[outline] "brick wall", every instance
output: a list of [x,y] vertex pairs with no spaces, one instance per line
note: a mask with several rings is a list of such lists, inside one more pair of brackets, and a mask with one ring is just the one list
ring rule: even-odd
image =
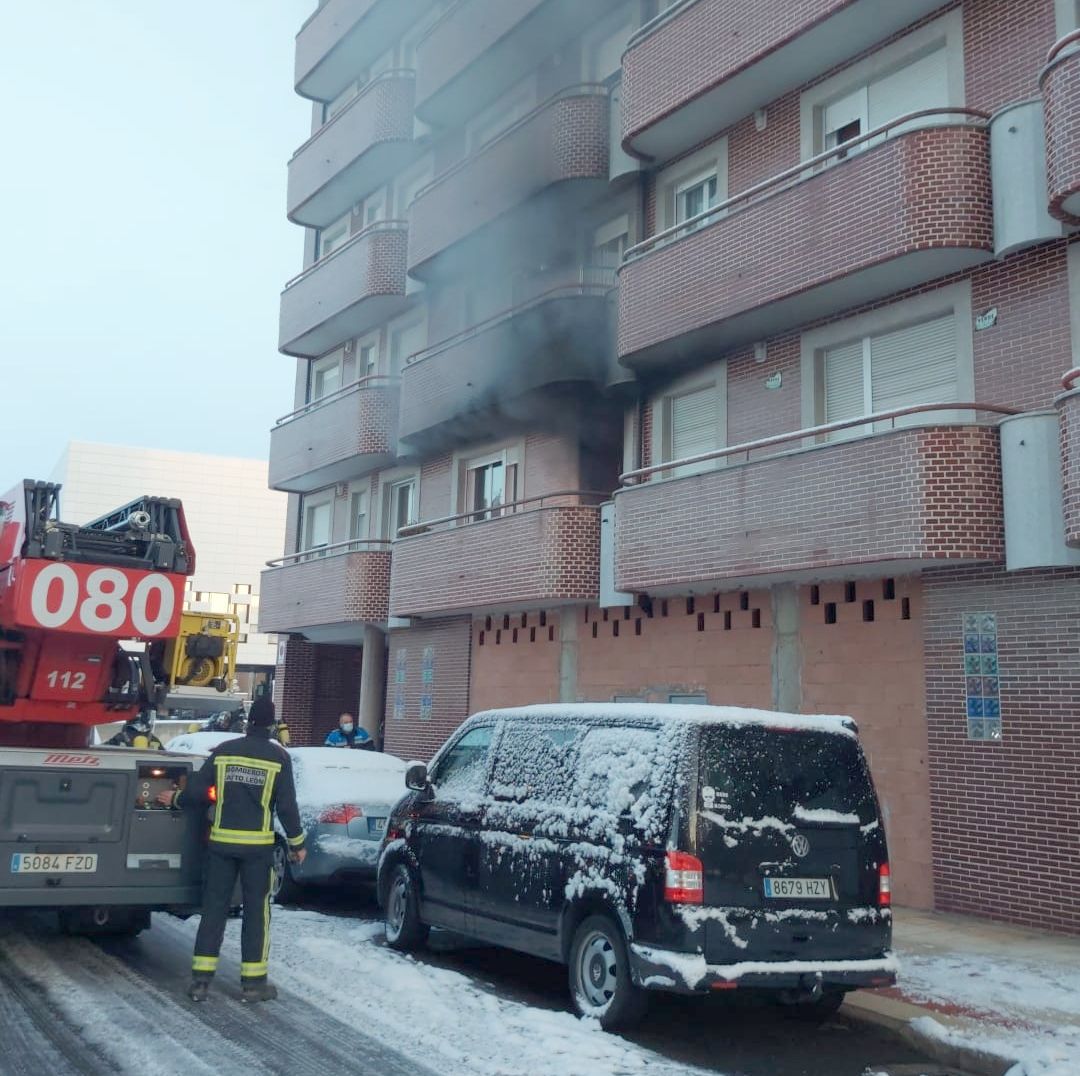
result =
[[1004,557],[999,438],[995,427],[953,426],[897,430],[862,439],[627,489],[617,494],[616,586],[627,591],[645,591],[684,583],[890,561],[918,562],[945,559],[998,561]]
[[478,618],[473,622],[470,706],[473,712],[493,708],[559,701],[560,623],[562,616],[575,616],[575,610],[569,609],[560,613],[539,611]]
[[[1080,934],[1080,906],[1068,896],[1080,886],[1080,740],[1077,727],[1077,700],[1080,696],[1080,617],[1080,573],[1074,570],[1006,572],[993,568],[928,572],[924,578],[926,678],[937,905],[942,910],[978,914]],[[963,614],[996,613],[1002,731],[1001,741],[973,742],[966,738]]]
[[[829,583],[799,588],[802,712],[848,714],[857,720],[886,823],[895,900],[901,905],[925,909],[933,907],[933,853],[931,837],[928,751],[924,687],[921,581],[918,576]],[[872,603],[873,620],[867,620],[866,602]]]
[[[392,631],[388,638],[387,700],[384,733],[385,751],[400,757],[427,761],[470,712],[469,690],[471,618],[426,621],[403,630]],[[430,696],[430,716],[422,717],[425,694]],[[430,650],[428,661],[429,681],[425,683],[425,651]],[[397,700],[401,705],[401,716],[394,715]]]
[[[973,126],[943,126],[906,133],[690,234],[665,245],[624,266],[620,275],[618,348],[620,356],[630,356],[665,341],[796,296],[809,287],[850,276],[913,253],[958,248],[991,253],[993,240],[987,129]],[[932,276],[934,262],[927,262],[923,271]],[[954,264],[951,256],[940,264],[946,270]],[[800,221],[797,231],[789,223]]]
[[1074,224],[1078,221],[1063,208],[1064,201],[1080,192],[1080,52],[1065,52],[1046,72],[1041,84],[1044,101],[1047,150],[1048,196],[1051,213]]
[[1080,547],[1080,388],[1062,397],[1058,404],[1061,423],[1061,448],[1063,475],[1063,508],[1066,542],[1072,547]]
[[1056,37],[1054,0],[1010,0],[1003,4],[998,0],[965,0],[962,6],[965,49],[966,102],[968,106],[992,113],[1006,104],[1037,96],[1039,72]]

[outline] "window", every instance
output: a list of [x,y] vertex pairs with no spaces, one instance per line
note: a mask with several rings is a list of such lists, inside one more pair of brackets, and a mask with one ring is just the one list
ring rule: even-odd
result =
[[393,540],[401,529],[417,522],[417,498],[416,494],[417,484],[415,476],[390,483],[385,488],[384,537]]
[[[859,137],[906,114],[929,109],[960,107],[964,105],[963,28],[959,10],[944,16],[892,43],[805,92],[801,97],[802,155],[804,159]],[[861,152],[876,143],[863,141],[837,156],[841,157]],[[925,118],[913,122],[923,125],[934,120]]]
[[661,230],[675,226],[716,205],[727,197],[727,139],[723,138],[691,157],[660,173],[657,181],[658,197],[658,223]]
[[[659,422],[654,424],[654,461],[663,462],[684,459],[710,452],[723,446],[725,442],[725,397],[726,371],[722,369],[719,374],[704,380],[700,377],[675,386],[657,402],[654,414],[658,413]],[[717,466],[715,460],[686,465],[664,473],[672,477],[699,472]]]
[[520,444],[476,455],[456,458],[454,473],[455,502],[459,513],[469,513],[465,522],[478,522],[500,516],[511,510],[504,506],[512,504],[518,497],[518,477],[522,451]]
[[479,727],[469,731],[441,757],[435,766],[431,777],[438,796],[451,798],[470,793],[477,795],[483,793],[494,730],[492,727]]
[[386,218],[386,199],[384,191],[380,190],[367,196],[361,204],[361,217],[365,228]]
[[343,388],[343,367],[344,353],[343,349],[339,349],[311,363],[308,402],[315,402]]
[[467,153],[475,152],[526,116],[535,107],[535,90],[532,78],[527,80],[511,90],[501,99],[470,122],[466,130]]
[[574,746],[582,734],[581,730],[570,727],[539,727],[533,724],[513,724],[505,726],[496,753],[495,777],[491,786],[494,798],[519,802],[532,801],[565,803],[571,782]]
[[301,533],[301,552],[324,550],[330,543],[331,539],[333,508],[329,494],[325,492],[315,495],[319,500],[302,498]]
[[1080,0],[1055,0],[1055,7],[1057,34],[1059,38],[1063,37],[1080,27]]
[[248,583],[238,583],[234,585],[234,593],[237,595],[248,595],[252,594],[252,584]]
[[318,232],[317,251],[317,259],[325,258],[346,243],[350,237],[351,211],[337,221]]
[[625,815],[645,831],[660,832],[665,820],[661,816],[664,798],[655,794],[670,772],[670,767],[659,760],[657,732],[647,728],[613,728],[590,729],[581,742],[574,774],[575,800],[584,806],[609,815],[613,820]]
[[357,374],[360,379],[376,376],[378,372],[380,352],[378,334],[357,341]]
[[675,195],[675,223],[679,224],[697,216],[717,204],[718,178],[714,170],[693,177],[676,186]]
[[349,505],[349,536],[352,541],[359,543],[369,540],[370,532],[368,512],[369,494],[368,489],[353,489],[350,494]]
[[[970,400],[973,395],[973,376],[970,284],[963,283],[806,333],[802,339],[803,393],[803,427],[855,419],[872,413],[925,404]],[[833,440],[874,433],[871,424],[861,424],[831,434]],[[937,412],[937,421],[957,421],[960,416],[955,412]],[[896,425],[925,421],[919,414],[896,419]],[[886,421],[881,428],[890,428],[894,423]]]
[[703,694],[674,694],[669,695],[668,702],[672,704],[687,705],[704,705],[708,703],[707,695]]
[[625,214],[606,223],[595,230],[592,239],[593,263],[599,267],[616,269],[621,265],[623,256],[629,245],[629,217]]
[[426,318],[407,324],[401,324],[391,327],[389,336],[390,344],[390,372],[392,376],[399,376],[410,356],[422,351],[427,346],[427,327]]

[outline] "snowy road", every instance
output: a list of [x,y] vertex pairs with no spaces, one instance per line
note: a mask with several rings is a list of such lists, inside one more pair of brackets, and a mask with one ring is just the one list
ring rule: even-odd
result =
[[67,1073],[208,1076],[259,1073],[305,1076],[344,1074],[472,1076],[635,1076],[684,1076],[704,1072],[743,1076],[839,1076],[942,1071],[884,1035],[840,1019],[816,1033],[760,1009],[720,999],[658,999],[652,1015],[631,1040],[605,1034],[566,1013],[563,970],[551,965],[446,937],[416,960],[385,949],[373,906],[363,899],[330,898],[306,909],[275,909],[270,974],[284,991],[280,1001],[253,1009],[240,1003],[237,975],[239,923],[230,923],[213,1003],[194,1007],[183,998],[195,925],[156,915],[153,929],[134,941],[92,941],[61,936],[49,916],[24,913],[0,914],[0,1071],[5,1076],[62,1076]]

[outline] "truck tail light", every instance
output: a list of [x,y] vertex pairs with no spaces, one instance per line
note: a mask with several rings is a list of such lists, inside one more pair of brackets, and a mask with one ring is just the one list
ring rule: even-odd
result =
[[671,903],[702,904],[704,899],[703,886],[703,867],[701,861],[696,857],[682,851],[668,851],[665,858],[665,880],[664,899]]
[[891,907],[891,878],[890,867],[888,863],[882,863],[879,868],[879,880],[878,907]]
[[318,821],[322,823],[337,824],[347,824],[354,819],[363,817],[363,809],[357,805],[345,804],[326,808],[320,815]]
[[208,801],[212,804],[216,804],[218,797],[216,786],[212,785],[208,789],[207,793]]

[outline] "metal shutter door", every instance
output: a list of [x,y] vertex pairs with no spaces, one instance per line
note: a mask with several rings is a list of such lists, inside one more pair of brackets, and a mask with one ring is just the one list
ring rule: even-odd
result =
[[955,318],[949,315],[873,338],[871,342],[871,372],[873,411],[880,411],[926,403],[949,402],[959,399]]
[[714,385],[702,389],[672,397],[670,406],[671,422],[671,459],[676,460],[686,458],[711,451],[718,447],[717,391]]

